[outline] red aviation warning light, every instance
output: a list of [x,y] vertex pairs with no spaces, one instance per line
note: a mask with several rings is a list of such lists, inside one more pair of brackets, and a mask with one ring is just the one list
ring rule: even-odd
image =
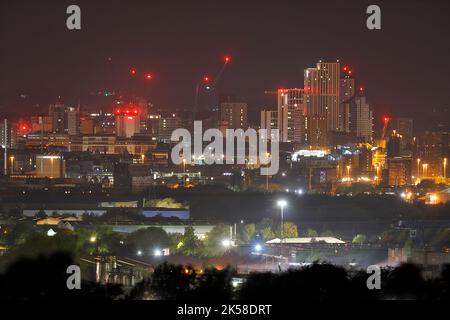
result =
[[131,76],[135,76],[137,73],[136,69],[132,68],[130,70],[130,74]]
[[153,79],[153,75],[151,73],[147,73],[145,76],[145,79],[148,80],[152,80]]
[[135,107],[130,107],[132,108],[121,109],[119,108],[115,110],[115,114],[118,116],[138,116],[139,114],[139,109]]
[[225,64],[229,64],[227,63],[231,62],[231,57],[227,55],[227,56],[224,57],[224,60]]
[[207,75],[206,74],[203,78],[203,82],[208,83],[210,81],[210,77]]
[[344,66],[343,69],[344,72],[347,72],[348,68],[347,66]]
[[19,129],[22,133],[24,133],[30,130],[29,129],[29,128],[27,124],[23,123],[24,124],[20,124]]
[[389,122],[390,118],[386,116],[384,116],[383,121],[386,125],[388,122]]

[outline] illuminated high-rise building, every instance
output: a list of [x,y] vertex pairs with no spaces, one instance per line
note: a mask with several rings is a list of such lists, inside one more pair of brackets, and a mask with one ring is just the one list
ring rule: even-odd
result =
[[352,98],[355,94],[355,79],[350,77],[350,76],[351,75],[345,74],[343,78],[340,79],[340,103],[344,102]]
[[116,109],[115,116],[116,136],[121,137],[131,137],[140,132],[140,119],[139,112],[137,108],[127,107],[120,108]]
[[355,80],[352,76],[352,72],[349,67],[345,66],[342,71],[342,75],[340,81],[340,93],[339,116],[339,131],[350,133],[350,106],[349,101],[354,97],[355,93]]
[[38,115],[40,116],[34,116],[30,117],[30,131],[32,132],[51,133],[53,130],[53,118],[50,116],[42,115]]
[[182,127],[182,120],[177,114],[173,113],[171,114],[164,114],[160,116],[157,120],[158,120],[158,127],[157,138],[158,140],[163,142],[168,143],[171,141],[171,136],[174,130],[175,130]]
[[52,132],[62,134],[76,135],[80,133],[80,107],[70,107],[60,103],[56,103],[49,106],[49,115],[52,120]]
[[[421,159],[420,164],[420,177],[432,177],[443,176],[443,170],[444,168],[443,163],[445,158],[450,160],[450,150],[449,133],[444,130],[434,130],[432,131],[427,131],[421,134],[418,138],[418,150],[417,157]],[[446,165],[446,172],[448,169],[448,165]],[[426,165],[426,169],[422,167]]]
[[261,129],[277,129],[278,127],[278,112],[274,110],[262,110],[261,113],[261,121],[260,125]]
[[398,187],[411,184],[411,180],[412,164],[411,158],[405,157],[394,157],[388,159],[388,185],[394,187]]
[[361,91],[349,101],[350,115],[350,130],[359,141],[364,142],[372,142],[373,136],[373,114],[372,110],[367,102],[366,96],[363,91]]
[[[262,110],[261,113],[261,119],[260,128],[262,129],[273,130],[278,129],[278,112],[274,110]],[[271,139],[275,138],[274,137],[270,132],[271,136]]]
[[277,111],[278,119],[277,123],[281,142],[302,142],[302,137],[304,128],[303,124],[304,114],[304,90],[302,89],[292,88],[294,89],[279,89],[277,94],[278,100],[278,107]]
[[94,119],[88,114],[82,114],[84,115],[80,116],[80,128],[79,130],[82,135],[93,135],[94,133]]
[[304,98],[306,115],[312,118],[319,119],[326,118],[326,128],[316,128],[322,131],[339,131],[339,114],[340,92],[340,62],[323,62],[319,61],[315,68],[309,68],[304,71]]
[[226,101],[220,103],[220,121],[222,125],[229,129],[236,129],[240,128],[243,129],[247,129],[248,125],[247,114],[247,103],[243,102],[239,102],[235,101],[231,102]]
[[3,119],[4,120],[0,122],[0,141],[2,148],[5,146],[8,148],[15,148],[17,141],[17,124],[9,122]]
[[55,104],[50,105],[49,110],[49,114],[52,118],[52,129],[53,133],[65,133],[65,130],[67,126],[66,107],[64,104],[57,103]]
[[78,135],[80,132],[80,113],[78,108],[70,107],[66,109],[67,119],[67,133],[70,135]]

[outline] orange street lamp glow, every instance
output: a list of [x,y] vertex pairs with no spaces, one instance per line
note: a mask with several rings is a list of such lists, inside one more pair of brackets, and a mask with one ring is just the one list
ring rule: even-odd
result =
[[428,165],[429,164],[425,163],[423,164],[422,165],[422,169],[423,177],[427,177],[428,176],[428,172],[427,168],[428,170]]
[[444,158],[443,161],[443,176],[445,180],[446,178],[446,170],[447,162],[447,158]]
[[419,157],[417,160],[417,176],[419,180],[420,178],[420,163],[421,159]]

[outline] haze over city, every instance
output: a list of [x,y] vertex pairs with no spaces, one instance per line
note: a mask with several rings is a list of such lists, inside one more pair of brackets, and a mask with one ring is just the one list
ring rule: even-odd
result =
[[232,0],[220,3],[201,1],[179,3],[175,1],[134,1],[130,4],[118,1],[82,1],[78,3],[83,9],[83,28],[75,33],[64,28],[66,16],[61,14],[70,3],[66,1],[1,1],[1,40],[0,112],[4,113],[13,103],[16,114],[31,110],[44,110],[60,96],[69,104],[80,104],[91,112],[106,105],[104,101],[92,98],[91,93],[104,90],[122,91],[129,89],[128,69],[134,67],[152,71],[155,77],[151,85],[138,88],[154,105],[166,109],[191,108],[193,104],[193,90],[197,78],[206,73],[214,75],[220,67],[221,57],[227,54],[233,56],[233,65],[223,76],[217,90],[221,93],[233,93],[248,100],[252,119],[259,117],[258,111],[274,104],[274,98],[263,93],[267,90],[274,90],[285,87],[303,87],[303,70],[313,65],[318,60],[339,60],[352,66],[361,84],[366,87],[376,113],[378,126],[384,114],[417,118],[417,128],[425,128],[425,124],[448,115],[449,88],[447,78],[450,67],[446,61],[450,50],[445,30],[449,29],[447,1],[436,1],[436,5],[423,6],[420,1],[383,1],[383,29],[378,32],[371,32],[365,28],[365,9],[370,3],[366,1],[321,1],[313,4],[296,1],[269,2]]
[[356,1],[333,0],[227,1],[97,0],[63,1],[0,0],[0,301],[111,300],[153,300],[142,306],[148,311],[162,310],[168,318],[227,316],[239,315],[281,319],[280,310],[296,313],[303,301],[398,300],[450,300],[450,141],[449,137],[450,65],[450,2],[446,0],[422,1]]

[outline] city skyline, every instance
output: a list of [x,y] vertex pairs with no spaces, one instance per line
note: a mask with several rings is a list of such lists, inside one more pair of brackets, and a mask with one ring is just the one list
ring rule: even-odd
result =
[[442,300],[450,298],[450,131],[449,123],[450,75],[450,1],[425,2],[418,0],[339,0],[284,0],[265,2],[254,0],[230,0],[223,2],[200,0],[80,0],[75,3],[67,0],[0,0],[0,301],[153,300],[146,310],[154,312],[159,300],[171,300],[163,309],[165,315],[207,317],[215,315],[276,316],[281,308],[299,314],[298,303],[311,300],[358,302],[366,300]]
[[[300,88],[303,84],[303,71],[320,60],[331,61],[338,59],[353,68],[355,76],[367,91],[368,98],[374,110],[377,126],[384,114],[415,118],[418,127],[424,130],[429,123],[427,117],[440,110],[439,118],[448,113],[448,86],[445,75],[450,67],[444,58],[448,53],[448,46],[437,31],[448,25],[444,9],[449,5],[443,1],[441,7],[429,6],[424,10],[416,2],[380,3],[383,7],[383,30],[371,32],[365,28],[365,4],[323,2],[305,6],[292,2],[281,3],[279,7],[286,8],[286,16],[262,23],[275,5],[250,2],[239,4],[232,1],[216,7],[214,11],[204,2],[189,5],[154,2],[150,4],[138,2],[132,6],[116,2],[107,5],[79,2],[83,16],[82,30],[72,32],[65,29],[65,3],[52,6],[38,5],[27,1],[5,7],[0,40],[5,46],[0,63],[3,71],[0,80],[0,112],[4,113],[13,104],[20,114],[44,110],[60,96],[71,105],[79,102],[93,111],[99,104],[90,93],[106,90],[135,90],[149,98],[155,106],[170,110],[193,108],[195,82],[206,73],[213,76],[219,71],[224,56],[229,55],[234,59],[222,76],[216,93],[231,93],[246,99],[253,119],[258,118],[260,110],[276,107],[276,101],[263,91],[284,88]],[[129,73],[130,67],[138,70],[141,76],[150,72],[155,77],[148,83],[130,84]],[[314,22],[311,16],[313,12],[321,12],[323,16],[322,26],[302,33],[302,26]],[[423,18],[419,24],[412,17],[420,11]],[[32,25],[39,23],[40,28],[30,33]],[[253,20],[252,25],[245,22],[250,16]],[[427,80],[431,78],[436,80],[432,84]],[[404,14],[403,10],[409,10],[411,14]],[[439,44],[440,50],[432,50]],[[363,49],[358,42],[365,43]]]

